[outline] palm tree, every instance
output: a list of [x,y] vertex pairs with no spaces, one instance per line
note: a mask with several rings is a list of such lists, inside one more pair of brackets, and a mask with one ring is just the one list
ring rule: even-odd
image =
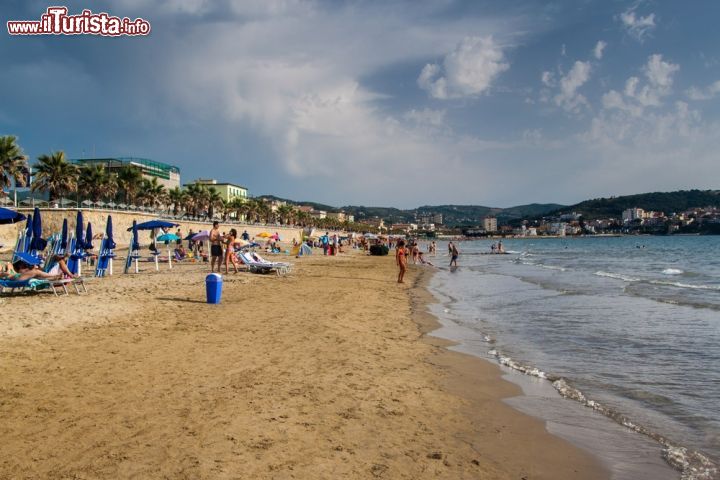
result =
[[143,178],[141,170],[137,167],[132,165],[124,165],[118,170],[117,177],[117,187],[123,192],[124,198],[124,202],[127,204],[134,202],[136,194],[141,184]]
[[173,206],[173,215],[176,216],[178,215],[180,208],[186,200],[186,192],[178,187],[175,187],[167,192],[169,201]]
[[33,182],[31,189],[33,192],[40,190],[49,192],[49,201],[57,200],[63,196],[77,191],[78,183],[78,168],[74,165],[68,162],[63,151],[59,151],[48,155],[42,155],[38,157],[38,163],[34,165],[35,170]]
[[193,216],[197,216],[200,212],[205,210],[206,204],[207,188],[201,184],[194,183],[189,185],[186,191],[186,211],[192,212]]
[[294,215],[294,209],[293,205],[285,204],[278,207],[277,212],[281,223],[286,224],[290,224],[292,219]]
[[79,187],[84,196],[89,197],[95,204],[103,198],[113,198],[117,190],[117,181],[115,176],[108,173],[103,165],[91,165],[79,168]]
[[138,197],[141,201],[143,205],[154,208],[163,203],[166,195],[164,186],[158,182],[157,178],[154,177],[150,180],[143,178],[140,189],[139,190]]
[[208,216],[210,219],[214,218],[214,212],[216,207],[222,207],[224,201],[221,194],[216,188],[211,186],[212,187],[207,188],[206,200],[208,208]]
[[26,174],[28,170],[27,159],[22,150],[16,143],[17,138],[11,135],[9,136],[0,136],[0,197],[5,196],[4,188],[9,188],[13,182],[16,185],[25,186],[26,182]]

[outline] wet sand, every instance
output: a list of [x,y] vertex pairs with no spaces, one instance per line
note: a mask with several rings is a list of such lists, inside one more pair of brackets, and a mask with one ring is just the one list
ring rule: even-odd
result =
[[396,285],[393,258],[350,255],[331,258],[316,256],[294,259],[295,271],[287,277],[243,273],[225,276],[222,305],[204,304],[204,264],[179,265],[171,271],[124,275],[88,282],[89,295],[56,298],[43,294],[3,299],[0,332],[0,478],[208,478],[360,478],[602,479],[609,474],[590,456],[549,433],[542,422],[514,410],[501,400],[521,393],[519,388],[501,379],[501,371],[492,364],[443,348],[444,341],[423,335],[435,323],[423,306],[430,298],[418,276],[419,269],[411,268],[408,285]]

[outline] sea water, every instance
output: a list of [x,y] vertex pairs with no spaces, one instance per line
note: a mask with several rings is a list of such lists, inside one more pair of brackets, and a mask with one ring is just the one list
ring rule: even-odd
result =
[[[442,321],[441,334],[461,343],[457,349],[495,360],[523,376],[552,387],[568,400],[525,402],[525,410],[542,409],[552,420],[552,410],[574,412],[575,434],[587,424],[609,429],[595,438],[595,448],[605,448],[618,464],[621,455],[638,457],[625,446],[622,434],[644,438],[627,446],[652,442],[667,462],[689,479],[720,478],[717,466],[720,462],[720,236],[608,237],[507,239],[503,245],[510,255],[488,255],[492,241],[460,242],[459,268],[450,270],[445,254],[428,258],[439,267],[429,286],[440,302],[431,309]],[[625,463],[631,471],[625,478],[635,478],[639,469],[649,471],[657,467],[653,462]],[[583,420],[577,409],[588,411]],[[620,467],[614,478],[623,478]],[[606,417],[604,422],[597,423],[597,416]],[[561,431],[562,421],[554,422]],[[547,393],[535,397],[548,399]]]

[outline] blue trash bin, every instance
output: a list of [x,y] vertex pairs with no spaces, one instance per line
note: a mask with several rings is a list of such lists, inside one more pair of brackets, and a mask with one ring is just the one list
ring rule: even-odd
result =
[[222,290],[222,284],[223,282],[221,274],[213,273],[206,276],[206,291],[207,303],[212,304],[219,304],[221,300]]

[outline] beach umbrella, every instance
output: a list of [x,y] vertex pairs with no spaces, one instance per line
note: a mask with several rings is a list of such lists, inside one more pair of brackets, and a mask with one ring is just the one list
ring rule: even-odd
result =
[[4,208],[0,208],[0,224],[10,224],[19,222],[27,218],[22,214],[16,211]]
[[75,246],[76,250],[82,250],[85,242],[84,236],[83,221],[83,216],[82,211],[78,210],[76,217],[76,224],[75,233],[76,241]]
[[133,224],[131,228],[130,229],[132,232],[132,250],[139,250],[140,247],[138,237],[137,224],[136,220],[133,220]]
[[237,246],[243,247],[249,245],[249,242],[240,238],[239,238],[234,241],[234,245],[239,245]]
[[192,240],[193,238],[197,233],[189,233],[185,238],[184,236],[183,240]]
[[266,232],[262,232],[258,234],[257,233],[256,237],[267,238],[271,237],[271,234],[270,234]]
[[36,256],[26,252],[15,253],[15,259],[18,259],[32,266],[40,265],[43,260]]
[[157,241],[166,242],[168,242],[180,240],[180,237],[175,234],[171,233],[166,233],[162,235],[161,235],[156,238]]
[[[161,220],[150,220],[152,221],[142,222],[136,226],[137,230],[151,230],[161,228],[170,228],[179,226],[179,224],[174,223]],[[127,230],[130,231],[132,230],[132,227]]]
[[85,237],[86,241],[84,245],[84,249],[86,250],[90,250],[94,248],[92,241],[93,239],[92,227],[90,222],[88,222],[87,226],[86,235]]
[[60,247],[63,252],[67,249],[68,239],[68,224],[67,219],[64,219],[63,222],[60,239]]
[[193,235],[192,240],[195,241],[202,241],[209,240],[210,236],[208,231],[206,230],[205,230]]
[[34,210],[32,226],[32,238],[30,246],[30,250],[40,251],[44,250],[47,244],[46,240],[42,238],[42,221],[40,211],[37,207]]
[[108,217],[106,227],[106,234],[107,238],[106,243],[106,248],[111,249],[115,249],[116,245],[113,238],[113,229],[112,218],[109,214]]

